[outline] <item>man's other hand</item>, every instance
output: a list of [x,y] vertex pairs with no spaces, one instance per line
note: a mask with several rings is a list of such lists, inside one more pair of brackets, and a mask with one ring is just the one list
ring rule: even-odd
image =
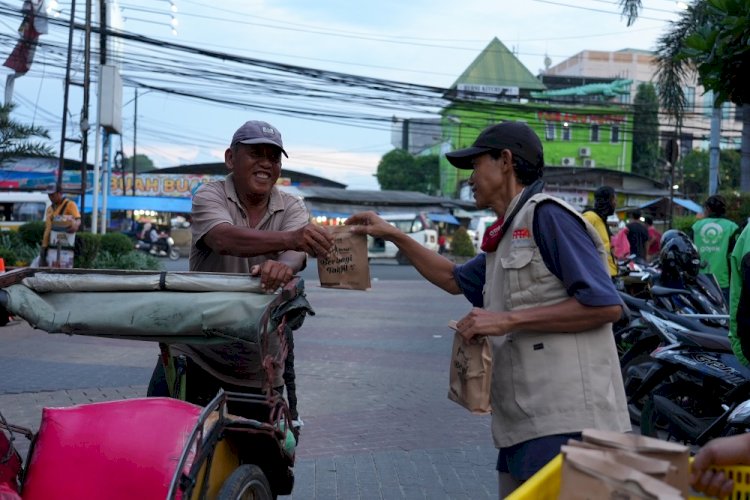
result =
[[262,264],[252,266],[249,273],[253,276],[260,276],[262,290],[267,293],[273,292],[285,285],[291,280],[294,274],[292,269],[287,265],[279,261],[268,260]]
[[377,215],[375,212],[369,211],[354,214],[345,221],[345,225],[350,225],[353,233],[358,234],[366,234],[378,238],[389,239],[388,236],[398,232],[398,229]]

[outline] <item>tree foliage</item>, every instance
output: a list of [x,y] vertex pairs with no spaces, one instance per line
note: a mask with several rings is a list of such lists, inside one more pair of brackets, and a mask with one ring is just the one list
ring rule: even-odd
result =
[[[743,79],[750,67],[750,0],[694,0],[670,26],[667,32],[660,37],[657,43],[657,79],[661,104],[674,118],[677,128],[681,127],[686,105],[685,96],[682,85],[691,71],[698,71],[700,85],[715,94],[715,107],[729,101],[743,108],[743,129],[741,147],[741,176],[740,183],[742,191],[750,191],[750,113],[745,105],[750,103],[750,88]],[[635,21],[642,6],[640,0],[620,0],[623,15],[627,16],[629,26]]]
[[414,157],[403,149],[396,149],[384,155],[379,163],[376,176],[381,188],[385,190],[406,190],[432,194],[439,188],[439,159],[436,155]]
[[35,140],[35,138],[40,138],[49,139],[49,134],[44,128],[32,125],[24,125],[12,119],[10,115],[14,107],[11,103],[4,105],[0,105],[0,165],[15,157],[24,156],[53,156],[53,151],[49,146],[40,140]]
[[465,228],[460,227],[454,232],[451,243],[451,253],[456,256],[466,257],[470,257],[474,256],[476,252],[470,236]]
[[[683,172],[682,190],[688,197],[703,201],[708,195],[709,151],[703,151],[695,150],[688,153],[681,161]],[[721,150],[719,169],[719,189],[738,189],[740,182],[740,155],[737,150]]]
[[705,88],[713,90],[717,100],[715,105],[719,106],[725,102],[731,102],[741,105],[750,103],[750,88],[745,80],[746,76],[750,70],[750,0],[707,0],[695,3],[693,8],[700,13],[700,21],[684,40],[682,55],[696,66],[702,84]]
[[659,131],[658,98],[653,83],[641,83],[638,87],[634,102],[633,135],[633,164],[632,169],[633,173],[643,175],[653,179],[661,180],[658,166],[659,154]]
[[[147,155],[141,154],[135,154],[135,161],[136,173],[141,173],[151,171],[155,169],[155,166],[153,162]],[[126,173],[132,173],[133,157],[125,157],[122,162],[122,166]]]

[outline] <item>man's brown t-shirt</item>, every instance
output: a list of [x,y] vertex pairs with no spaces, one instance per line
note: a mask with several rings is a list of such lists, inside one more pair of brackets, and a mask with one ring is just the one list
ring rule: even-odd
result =
[[[228,223],[236,226],[271,231],[293,231],[309,223],[309,213],[302,199],[273,187],[267,211],[257,226],[250,226],[248,217],[236,194],[233,182],[233,175],[229,174],[224,180],[204,184],[193,197],[192,208],[192,243],[190,255],[190,271],[236,273],[249,274],[251,266],[270,260],[276,260],[285,252],[277,252],[248,258],[223,255],[214,252],[201,240],[208,232],[219,224]],[[243,342],[230,342],[225,344],[207,346],[199,345],[172,345],[173,352],[186,354],[205,370],[226,383],[247,387],[262,388],[263,377],[257,345]],[[275,374],[272,387],[283,386],[283,366]],[[273,353],[278,350],[278,337],[272,334],[270,348]]]

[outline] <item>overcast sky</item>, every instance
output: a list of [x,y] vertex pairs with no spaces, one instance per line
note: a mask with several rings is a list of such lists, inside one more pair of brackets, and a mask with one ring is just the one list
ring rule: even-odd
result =
[[[545,54],[553,65],[583,50],[654,49],[655,43],[680,10],[676,2],[667,0],[644,0],[644,9],[635,25],[627,27],[617,2],[602,0],[541,1],[537,0],[415,0],[409,1],[267,0],[176,0],[177,36],[171,34],[170,0],[121,0],[124,30],[175,43],[280,63],[436,87],[449,87],[495,36],[504,43],[535,76],[544,66]],[[138,152],[149,155],[159,167],[224,160],[223,153],[235,129],[248,119],[264,119],[280,129],[290,158],[283,163],[286,168],[328,177],[356,189],[378,189],[373,175],[380,157],[393,148],[387,124],[372,126],[339,120],[301,118],[273,112],[280,103],[325,111],[338,105],[290,95],[280,98],[265,97],[269,109],[250,109],[225,103],[221,104],[141,89],[138,105]],[[16,119],[46,126],[55,138],[52,145],[58,149],[63,85],[53,69],[54,57],[40,50],[30,72],[15,82]],[[128,156],[133,152],[134,90],[127,82],[124,91],[122,146]],[[413,109],[369,109],[363,106],[361,113],[403,117],[414,116]],[[53,25],[40,40],[64,43],[67,37],[65,28]],[[0,14],[0,34],[14,35],[19,19]],[[124,57],[137,52],[142,59],[148,52],[127,42]],[[126,79],[154,82],[153,76],[123,72]],[[192,58],[175,53],[176,61],[200,69]],[[20,8],[21,0],[0,0],[0,6]],[[60,2],[63,17],[69,17],[70,0]],[[164,86],[182,81],[178,78],[163,76]],[[3,43],[0,53],[3,61],[12,48]],[[9,70],[2,66],[0,73],[3,83]],[[223,93],[212,83],[214,97]],[[227,63],[227,71],[243,72]],[[225,94],[230,102],[237,89]],[[77,153],[73,147],[66,156],[75,157]],[[93,161],[93,135],[89,159]],[[95,96],[92,100],[92,117],[95,109]],[[358,113],[356,105],[346,108]]]

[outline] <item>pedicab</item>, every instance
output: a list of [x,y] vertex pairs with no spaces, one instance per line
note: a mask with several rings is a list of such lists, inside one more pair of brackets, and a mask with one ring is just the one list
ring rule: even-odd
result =
[[[276,293],[262,293],[259,279],[238,274],[26,268],[0,275],[0,306],[39,329],[52,333],[152,341],[168,346],[177,343],[212,344],[223,342],[251,342],[259,349],[266,378],[263,395],[220,391],[205,408],[178,399],[189,382],[169,356],[167,375],[173,397],[150,397],[43,409],[40,427],[36,433],[10,424],[0,416],[0,499],[100,499],[166,499],[242,498],[269,499],[292,492],[295,439],[286,399],[271,389],[272,372],[282,366],[286,355],[285,328],[298,329],[307,314],[314,314],[305,296],[303,279],[296,277]],[[32,439],[25,465],[12,443],[19,433]],[[256,419],[235,415],[230,410],[235,403],[258,408],[264,417]]]

